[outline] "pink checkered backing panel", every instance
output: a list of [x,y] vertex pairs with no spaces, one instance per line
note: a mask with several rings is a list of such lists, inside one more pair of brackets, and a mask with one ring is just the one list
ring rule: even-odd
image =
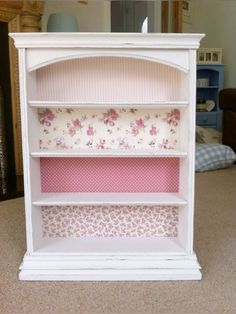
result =
[[41,188],[42,192],[128,192],[133,193],[138,192],[142,193],[149,192],[178,192],[179,188],[179,158],[135,158],[131,157],[117,158],[104,158],[96,157],[86,158],[41,158]]

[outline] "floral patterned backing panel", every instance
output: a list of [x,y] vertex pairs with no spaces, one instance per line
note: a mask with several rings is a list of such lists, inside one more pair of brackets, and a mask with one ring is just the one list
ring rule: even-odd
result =
[[178,222],[178,207],[174,206],[47,206],[42,208],[43,234],[44,237],[102,237],[176,237],[178,232],[177,228]]
[[140,149],[179,149],[179,135],[180,115],[181,113],[179,109],[112,109],[60,109],[62,108],[52,109],[47,108],[37,110],[40,124],[39,149],[97,149],[123,149],[127,150]]

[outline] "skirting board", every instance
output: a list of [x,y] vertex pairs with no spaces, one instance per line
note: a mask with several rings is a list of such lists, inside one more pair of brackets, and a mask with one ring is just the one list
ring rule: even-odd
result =
[[19,279],[37,281],[41,280],[50,281],[123,281],[134,280],[138,281],[159,280],[200,280],[202,276],[200,270],[201,268],[196,258],[196,254],[186,255],[145,255],[87,255],[66,255],[42,254],[26,255],[20,267]]

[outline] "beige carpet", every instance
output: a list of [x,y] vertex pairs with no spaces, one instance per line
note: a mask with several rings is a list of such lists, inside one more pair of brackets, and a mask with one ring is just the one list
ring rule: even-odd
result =
[[18,280],[18,267],[25,251],[25,241],[23,199],[16,199],[0,203],[0,313],[102,313],[106,314],[115,313],[192,313],[236,313],[236,167],[229,169],[199,174],[196,177],[196,204],[195,227],[195,249],[203,270],[203,281],[155,282],[24,282]]

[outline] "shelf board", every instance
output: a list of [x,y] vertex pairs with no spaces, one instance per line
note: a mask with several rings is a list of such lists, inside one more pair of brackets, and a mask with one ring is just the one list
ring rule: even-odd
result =
[[157,158],[166,157],[173,157],[177,158],[182,157],[187,157],[187,151],[174,150],[168,149],[170,150],[135,150],[108,150],[90,150],[92,151],[86,150],[53,150],[55,151],[47,150],[42,150],[31,152],[31,156],[36,158],[51,157],[57,158],[58,157],[110,157],[108,158],[115,157],[159,157]]
[[217,89],[220,87],[218,86],[206,86],[202,87],[197,87],[197,89]]
[[124,253],[130,255],[143,254],[145,258],[145,254],[150,253],[154,255],[160,255],[164,253],[171,254],[183,254],[187,252],[184,249],[180,244],[177,238],[169,237],[125,237],[121,238],[111,237],[103,238],[105,237],[89,237],[87,238],[42,238],[39,245],[38,244],[35,250],[35,253],[47,253],[54,254],[58,253],[73,254],[73,255],[80,254],[92,254],[96,255],[113,254],[111,253],[123,255]]
[[108,102],[106,101],[102,102],[74,101],[29,101],[28,103],[31,107],[38,108],[90,108],[97,108],[110,107],[115,108],[113,107],[128,108],[144,108],[142,107],[149,108],[154,108],[159,107],[157,108],[179,107],[185,107],[189,104],[188,101],[164,101],[142,102],[138,103],[136,102],[116,102],[112,101]]
[[216,116],[217,112],[216,110],[212,110],[212,111],[207,112],[209,111],[196,111],[197,115],[201,115],[206,116],[204,115],[211,116]]
[[186,200],[177,193],[85,193],[70,192],[66,193],[42,193],[37,200],[33,201],[33,205],[40,206],[63,206],[96,205],[170,205],[183,206],[187,204]]

